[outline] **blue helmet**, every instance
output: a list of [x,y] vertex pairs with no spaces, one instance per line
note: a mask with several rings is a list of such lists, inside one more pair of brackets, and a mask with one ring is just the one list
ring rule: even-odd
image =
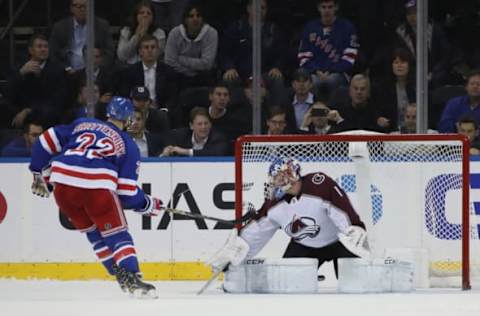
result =
[[114,96],[107,106],[106,113],[107,117],[113,119],[121,121],[131,121],[133,117],[134,111],[134,107],[132,103],[129,99],[122,97]]
[[270,165],[268,173],[269,179],[269,185],[271,189],[271,197],[278,199],[282,197],[291,187],[294,182],[300,180],[300,174],[301,168],[299,163],[297,160],[290,158],[276,158]]

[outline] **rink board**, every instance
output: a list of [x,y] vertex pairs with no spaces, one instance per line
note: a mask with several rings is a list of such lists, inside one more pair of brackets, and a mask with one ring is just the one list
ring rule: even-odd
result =
[[[30,194],[31,177],[27,162],[4,162],[0,163],[0,192],[6,200],[6,214],[0,225],[0,277],[70,279],[102,279],[107,277],[98,263],[85,237],[77,232],[67,229],[60,219],[58,210],[52,198],[43,199]],[[230,229],[211,221],[194,220],[166,214],[155,218],[143,218],[128,210],[127,218],[137,249],[137,253],[147,278],[162,280],[195,280],[208,278],[211,270],[202,263],[223,245]],[[198,163],[188,159],[177,159],[169,161],[146,160],[141,166],[139,182],[145,190],[167,201],[170,206],[211,216],[234,219],[234,165],[232,159],[203,160]],[[391,205],[383,203],[382,210],[389,210],[389,214],[384,213],[383,219],[393,221],[400,220],[408,224],[408,216],[391,210],[408,207],[407,192],[421,192],[421,184],[413,179],[403,179],[397,168],[398,176],[391,175],[375,185],[385,201],[390,201]],[[288,241],[286,234],[278,233],[259,256],[280,257]],[[453,224],[460,224],[460,216],[453,201],[457,198],[455,193],[447,195],[445,210],[448,221]],[[338,180],[351,175],[351,170],[330,164],[325,172]],[[388,192],[388,182],[393,180],[404,181],[405,192]],[[471,175],[480,174],[480,162],[471,161]],[[471,190],[471,202],[480,201],[480,193],[476,187]],[[391,238],[408,243],[414,242],[403,236],[396,235]],[[409,229],[422,230],[422,222],[416,221]],[[357,191],[348,192],[357,208]],[[258,170],[259,177],[263,177],[264,171]],[[459,239],[450,242],[460,245]],[[258,207],[261,199],[253,202]],[[0,219],[3,210],[0,206]]]

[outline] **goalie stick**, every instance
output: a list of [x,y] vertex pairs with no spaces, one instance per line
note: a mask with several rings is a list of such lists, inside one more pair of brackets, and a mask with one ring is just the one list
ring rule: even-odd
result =
[[197,295],[201,295],[219,276],[225,269],[228,265],[230,263],[227,263],[220,269],[214,272],[212,275],[202,287],[197,293]]
[[179,209],[166,207],[167,208],[164,208],[165,211],[173,214],[177,214],[193,218],[201,219],[205,219],[219,222],[220,223],[229,224],[233,225],[242,224],[247,221],[251,219],[256,214],[250,210],[238,220],[228,220],[210,216],[189,212],[182,210]]

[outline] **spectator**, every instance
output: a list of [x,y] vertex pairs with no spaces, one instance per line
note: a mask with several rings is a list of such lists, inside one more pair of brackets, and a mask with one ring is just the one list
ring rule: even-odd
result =
[[[391,132],[391,134],[414,134],[418,131],[416,129],[417,121],[416,116],[417,118],[417,108],[416,103],[410,103],[405,109],[403,114],[404,116],[402,125],[400,126],[398,130]],[[426,134],[436,134],[439,132],[437,131],[432,129],[428,129]]]
[[147,34],[151,35],[158,40],[159,56],[163,57],[164,53],[166,37],[164,30],[156,26],[155,19],[155,13],[152,5],[150,1],[141,0],[135,7],[132,15],[130,19],[130,25],[122,28],[120,32],[120,36],[117,49],[117,56],[120,61],[130,64],[133,64],[141,60],[138,54],[138,45],[141,38]]
[[1,155],[3,157],[31,157],[31,148],[33,144],[37,139],[44,131],[44,127],[41,122],[30,115],[27,115],[24,122],[23,135],[16,137],[3,147]]
[[143,86],[139,86],[132,89],[130,96],[133,102],[135,108],[140,110],[144,112],[146,116],[146,122],[145,126],[147,131],[151,133],[159,134],[168,131],[170,128],[168,112],[163,109],[159,109],[152,106],[152,101],[149,92],[147,88]]
[[[101,49],[95,46],[94,51],[94,61],[93,78],[95,83],[98,87],[99,93],[99,100],[103,103],[108,104],[111,100],[114,94],[115,86],[119,85],[117,84],[117,76],[115,76],[111,68],[103,65],[103,54]],[[79,89],[84,82],[86,82],[86,69],[82,68],[70,76],[72,80],[71,85],[72,86],[71,90],[73,91],[72,95],[76,98]],[[83,50],[83,54],[86,61],[86,45]]]
[[287,128],[286,110],[282,107],[277,106],[273,106],[268,109],[268,113],[266,123],[267,128],[265,134],[270,135],[275,135],[290,134]]
[[155,9],[156,23],[158,25],[164,30],[168,32],[174,27],[182,23],[182,15],[191,0],[152,0],[152,4]]
[[46,37],[39,34],[35,34],[29,39],[28,50],[30,57],[28,61],[16,70],[13,73],[8,80],[6,91],[6,97],[12,107],[11,111],[14,116],[12,122],[12,126],[16,128],[23,126],[25,117],[30,113],[34,116],[39,118],[48,125],[52,125],[57,123],[65,105],[67,87],[63,68],[49,58],[49,44]]
[[200,6],[194,4],[188,6],[185,11],[183,18],[183,23],[173,28],[170,32],[167,40],[165,52],[165,63],[173,68],[176,76],[176,81],[180,92],[184,88],[196,86],[208,86],[213,84],[215,78],[214,65],[217,52],[218,40],[217,30],[204,21],[204,15]]
[[317,101],[311,107],[307,112],[302,123],[301,130],[306,132],[310,134],[325,135],[337,132],[337,122],[340,123],[343,119],[336,110],[332,110],[326,106],[323,102]]
[[168,66],[158,61],[159,53],[158,40],[151,35],[148,34],[140,39],[139,46],[139,53],[141,61],[131,65],[124,71],[120,84],[119,91],[122,96],[128,97],[134,87],[141,86],[146,87],[149,92],[153,107],[158,108],[167,108],[172,89],[167,81],[170,71]]
[[340,100],[332,100],[331,105],[332,109],[337,110],[339,115],[336,119],[339,131],[356,130],[361,129],[375,131],[379,131],[383,128],[377,123],[387,119],[379,117],[377,108],[371,98],[371,94],[370,81],[368,77],[362,74],[358,74],[352,77],[352,78],[348,92],[348,98]]
[[469,115],[465,115],[460,118],[457,123],[457,133],[467,136],[470,143],[470,155],[480,155],[480,141],[478,127],[478,123],[474,117]]
[[385,132],[397,130],[404,125],[404,111],[409,103],[416,102],[415,71],[414,61],[412,56],[406,49],[398,48],[393,53],[391,61],[389,65],[389,76],[377,84],[378,90],[379,103],[383,117],[389,120],[383,122],[383,128]]
[[[220,66],[223,73],[223,80],[233,87],[241,86],[252,74],[252,24],[253,14],[252,0],[247,0],[247,15],[245,18],[238,20],[233,23],[226,29],[220,42],[219,59]],[[284,44],[287,41],[281,33],[277,25],[267,20],[268,4],[266,0],[262,0],[261,3],[261,50],[262,51],[261,62],[263,78],[266,84],[266,88],[270,91],[271,95],[276,97],[274,104],[281,104],[284,100],[284,89],[285,89],[283,72],[285,67],[286,57],[286,48]]]
[[370,78],[377,78],[385,74],[385,65],[390,59],[395,29],[405,18],[404,9],[404,4],[405,0],[363,0],[357,1],[341,1],[341,8],[342,14],[350,19],[358,31],[359,47],[358,55],[352,73],[362,73],[368,71]]
[[[238,101],[234,94],[238,90],[233,89],[231,107],[235,108],[239,111],[243,112],[245,119],[251,118],[253,109],[253,78],[251,77],[246,80],[243,90],[240,93]],[[262,122],[261,130],[264,131],[266,130],[265,119],[268,115],[268,109],[271,105],[275,104],[271,99],[270,92],[266,89],[264,81],[262,79],[261,83],[260,90],[261,123]],[[295,126],[294,124],[289,122],[289,116],[287,111],[287,120],[288,128],[294,130]],[[248,131],[250,131],[253,125],[249,122],[244,122],[246,129],[248,126]],[[290,119],[291,122],[295,120]]]
[[177,155],[182,156],[222,156],[227,154],[227,144],[226,140],[222,134],[214,129],[212,129],[212,126],[208,112],[205,108],[199,107],[194,107],[190,113],[190,127],[177,129],[171,131],[169,145],[165,147],[162,153],[162,156],[173,156]]
[[230,102],[230,91],[228,86],[223,83],[218,83],[210,89],[209,97],[210,103],[208,111],[212,124],[212,126],[224,134],[229,144],[228,153],[232,155],[234,146],[233,146],[235,139],[241,135],[249,133],[251,130],[251,112],[247,106],[233,108]]
[[439,132],[444,133],[452,133],[456,132],[456,123],[460,117],[466,114],[472,115],[475,119],[477,123],[480,122],[480,70],[474,70],[468,74],[465,88],[467,94],[463,96],[455,97],[449,100],[446,105],[438,125]]
[[287,118],[289,122],[289,127],[292,129],[300,129],[302,125],[305,115],[309,109],[315,102],[315,97],[311,90],[313,85],[312,84],[310,73],[304,68],[298,68],[293,75],[292,86],[294,94],[290,99],[291,104],[287,106]]
[[139,108],[135,108],[134,113],[133,121],[127,130],[131,137],[138,147],[140,152],[140,157],[155,157],[160,155],[163,147],[164,147],[161,137],[158,135],[150,133],[145,129],[148,112],[143,111]]
[[300,67],[306,68],[312,75],[313,82],[316,92],[320,96],[329,96],[333,89],[339,86],[346,86],[348,82],[347,77],[353,66],[356,60],[359,46],[355,28],[351,22],[345,19],[339,18],[335,15],[338,9],[337,0],[317,0],[317,8],[320,14],[320,19],[313,20],[305,26],[301,40],[298,55],[300,62]]
[[[83,117],[88,117],[90,113],[88,107],[87,90],[86,81],[81,81],[77,89],[76,97],[74,101],[70,107],[66,110],[62,118],[62,123],[68,124],[72,123],[75,119]],[[95,117],[106,121],[106,103],[101,102],[100,98],[100,94],[98,86],[95,83],[94,88],[94,113],[92,113]]]
[[[83,47],[86,46],[87,35],[86,26],[86,12],[87,0],[70,0],[70,9],[72,16],[63,19],[54,24],[50,38],[51,54],[54,60],[61,64],[67,72],[72,73],[85,67],[83,55]],[[103,52],[103,64],[108,66],[113,64],[114,52],[114,43],[110,31],[110,25],[106,20],[95,17],[94,25],[95,39],[95,47],[100,48]]]
[[[448,79],[449,73],[450,53],[451,49],[445,33],[439,24],[432,21],[430,21],[425,32],[429,57],[428,73],[429,87],[436,88],[446,83]],[[397,41],[394,43],[395,47],[402,47],[406,49],[415,57],[416,55],[416,46],[417,28],[416,30],[417,17],[416,0],[409,0],[405,3],[406,17],[405,22],[399,25],[396,29]]]
[[417,109],[416,104],[412,103],[405,107],[403,114],[404,117],[398,131],[397,132],[393,132],[391,133],[400,134],[415,134],[416,132],[416,115]]

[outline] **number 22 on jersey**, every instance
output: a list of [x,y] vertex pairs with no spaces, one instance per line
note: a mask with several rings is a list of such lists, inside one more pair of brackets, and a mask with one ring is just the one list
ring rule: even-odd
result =
[[101,158],[109,156],[112,156],[116,154],[115,146],[112,140],[107,137],[101,138],[97,140],[97,136],[93,133],[83,133],[76,138],[77,147],[69,149],[65,152],[65,155],[74,155],[85,156],[90,159]]

